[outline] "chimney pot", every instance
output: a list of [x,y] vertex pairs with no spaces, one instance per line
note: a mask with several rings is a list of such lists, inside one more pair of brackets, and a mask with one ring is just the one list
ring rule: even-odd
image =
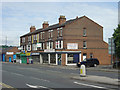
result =
[[43,21],[45,22],[41,25],[43,25],[43,29],[47,28],[49,26],[48,21]]
[[36,30],[35,26],[31,26],[30,28],[30,32],[32,32]]
[[62,24],[66,22],[66,20],[65,16],[61,15],[60,14],[59,20],[59,24]]

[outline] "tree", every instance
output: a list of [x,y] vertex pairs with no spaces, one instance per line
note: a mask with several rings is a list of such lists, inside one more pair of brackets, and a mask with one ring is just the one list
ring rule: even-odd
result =
[[115,29],[114,30],[113,39],[114,37],[115,47],[115,53],[119,60],[120,60],[120,24],[117,25],[119,26]]

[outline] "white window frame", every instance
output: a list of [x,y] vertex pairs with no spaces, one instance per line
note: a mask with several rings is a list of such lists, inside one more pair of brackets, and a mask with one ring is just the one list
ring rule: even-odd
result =
[[[27,51],[31,51],[31,45],[27,45]],[[30,46],[30,47],[29,48],[29,46]]]
[[59,40],[58,41],[57,40],[55,44],[56,48],[57,49],[63,49],[63,40]]
[[35,51],[37,50],[37,44],[32,44],[32,50]]
[[28,41],[31,41],[31,36],[28,36]]

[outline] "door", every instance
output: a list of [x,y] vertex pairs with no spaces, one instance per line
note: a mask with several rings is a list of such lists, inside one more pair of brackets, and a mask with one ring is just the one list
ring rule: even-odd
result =
[[84,61],[87,57],[87,54],[85,53],[83,53],[83,59]]
[[13,55],[13,60],[17,59],[16,58],[16,55]]
[[5,54],[3,54],[2,57],[2,61],[5,62]]
[[11,62],[11,57],[9,57],[9,62]]
[[74,54],[73,57],[73,63],[75,63],[79,62],[79,54]]
[[61,65],[61,54],[58,54],[58,65]]

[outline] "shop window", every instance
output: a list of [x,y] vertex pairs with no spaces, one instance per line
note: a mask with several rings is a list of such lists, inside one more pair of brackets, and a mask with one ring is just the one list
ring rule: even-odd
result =
[[68,59],[67,63],[69,64],[73,64],[79,62],[79,54],[70,54],[72,53],[68,54]]
[[85,41],[83,41],[83,48],[87,48],[87,42]]
[[56,49],[63,49],[63,41],[62,40],[58,40],[57,42],[56,40]]

